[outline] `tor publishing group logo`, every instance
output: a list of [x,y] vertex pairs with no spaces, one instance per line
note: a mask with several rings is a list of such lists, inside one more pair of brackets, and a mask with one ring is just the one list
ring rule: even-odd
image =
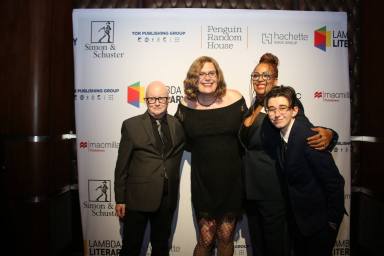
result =
[[92,21],[91,24],[91,43],[114,43],[114,21]]

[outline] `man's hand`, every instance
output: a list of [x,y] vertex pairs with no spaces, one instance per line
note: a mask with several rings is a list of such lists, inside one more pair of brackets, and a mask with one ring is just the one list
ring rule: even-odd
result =
[[318,127],[314,127],[316,128],[310,128],[314,131],[318,133],[306,139],[309,146],[317,150],[326,150],[328,147],[331,141],[332,141],[333,133],[331,130],[324,128]]
[[119,218],[123,218],[125,215],[125,204],[116,204],[115,208],[116,214]]

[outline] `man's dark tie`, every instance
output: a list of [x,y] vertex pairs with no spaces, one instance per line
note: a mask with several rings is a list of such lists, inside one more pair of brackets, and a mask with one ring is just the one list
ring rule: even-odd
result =
[[[163,154],[165,153],[167,142],[166,137],[163,132],[161,122],[160,120],[156,120],[157,128],[162,144],[162,150]],[[164,187],[163,185],[164,190],[163,191],[164,195],[167,195],[168,193],[168,178],[166,172],[164,173],[165,177],[164,182]]]
[[285,163],[286,158],[287,144],[284,140],[285,139],[281,138],[281,158],[283,163]]
[[160,120],[156,120],[157,128],[162,144],[165,145],[166,141],[165,141],[166,139],[162,130],[161,122]]

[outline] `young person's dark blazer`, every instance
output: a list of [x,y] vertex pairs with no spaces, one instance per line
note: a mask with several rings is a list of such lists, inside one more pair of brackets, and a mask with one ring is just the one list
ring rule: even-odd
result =
[[320,230],[330,223],[340,224],[345,213],[344,202],[344,180],[337,167],[330,152],[326,151],[319,151],[311,148],[307,145],[306,138],[315,134],[311,129],[313,126],[304,118],[296,118],[291,130],[288,141],[288,148],[286,154],[286,159],[283,164],[280,153],[278,155],[278,161],[281,168],[282,176],[287,190],[290,207],[295,221],[302,234],[308,236]]
[[180,173],[180,163],[183,152],[185,139],[182,126],[176,118],[167,113],[167,121],[172,142],[172,146],[170,150],[163,155],[157,146],[150,117],[148,112],[141,115],[133,117],[124,121],[121,130],[121,137],[115,171],[115,179],[114,186],[116,203],[125,203],[127,209],[141,211],[151,212],[156,211],[161,202],[165,175],[168,177],[168,194],[170,209],[175,209],[177,203],[179,187]]

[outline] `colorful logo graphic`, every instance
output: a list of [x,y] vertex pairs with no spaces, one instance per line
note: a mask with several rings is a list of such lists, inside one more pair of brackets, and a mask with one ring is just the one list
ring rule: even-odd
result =
[[327,31],[326,28],[326,26],[324,26],[314,31],[314,46],[324,51],[326,51],[326,48],[331,46],[331,31]]
[[144,98],[144,87],[142,86],[140,86],[140,82],[137,82],[127,87],[127,102],[132,105],[138,108],[140,107],[140,102],[143,103],[144,101],[143,96]]

